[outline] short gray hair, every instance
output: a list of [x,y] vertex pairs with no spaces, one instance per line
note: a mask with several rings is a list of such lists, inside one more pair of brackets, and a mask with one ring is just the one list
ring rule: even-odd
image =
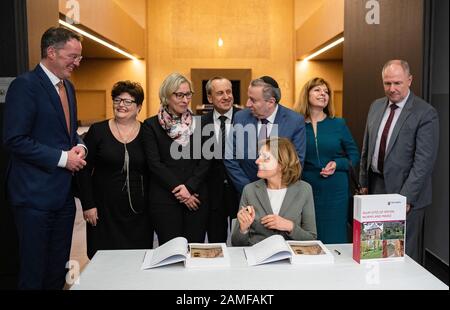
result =
[[390,60],[384,64],[382,71],[382,77],[384,77],[384,73],[387,68],[391,65],[394,64],[400,65],[405,73],[409,76],[411,75],[410,71],[410,67],[407,61],[403,60]]
[[263,97],[265,100],[269,100],[273,97],[274,98],[276,103],[278,103],[281,98],[281,92],[279,88],[276,88],[270,84],[267,83],[263,80],[259,78],[260,79],[255,79],[251,81],[250,86],[253,87],[263,87]]
[[207,82],[205,86],[206,93],[207,95],[211,95],[212,87],[212,82],[215,80],[227,80],[231,85],[231,81],[228,79],[224,77],[220,76],[217,76],[210,78]]

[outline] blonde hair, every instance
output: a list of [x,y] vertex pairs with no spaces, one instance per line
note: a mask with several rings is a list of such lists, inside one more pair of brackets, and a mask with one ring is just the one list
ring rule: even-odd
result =
[[178,73],[173,73],[166,77],[161,86],[159,92],[160,102],[165,108],[168,104],[169,99],[175,91],[179,88],[181,84],[186,83],[187,82],[192,93],[193,89],[191,81],[182,75]]
[[298,181],[300,178],[302,170],[301,164],[295,147],[291,141],[286,138],[276,137],[272,137],[261,142],[261,146],[266,146],[268,150],[277,160],[279,165],[281,169],[282,179],[282,183],[287,186],[288,186]]
[[325,115],[326,113],[328,117],[333,118],[335,117],[335,112],[331,94],[332,92],[329,83],[321,77],[316,77],[306,82],[302,89],[298,100],[294,108],[295,111],[301,114],[306,118],[310,118],[310,113],[309,94],[310,90],[315,87],[320,85],[324,85],[328,88],[329,94],[329,100],[328,104],[324,109]]

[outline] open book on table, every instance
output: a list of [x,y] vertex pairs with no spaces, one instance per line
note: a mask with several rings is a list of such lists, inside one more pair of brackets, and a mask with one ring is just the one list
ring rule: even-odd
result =
[[285,259],[289,259],[291,264],[309,264],[334,263],[334,255],[324,246],[322,242],[318,240],[308,241],[287,241],[280,235],[273,235],[250,247],[244,249],[248,264],[250,266],[258,265],[268,263]]
[[188,243],[184,237],[176,237],[155,249],[146,251],[141,269],[148,269],[163,266],[180,262],[184,262],[186,267],[225,267],[230,266],[230,261],[228,251],[225,243],[212,243],[208,244],[196,243]]

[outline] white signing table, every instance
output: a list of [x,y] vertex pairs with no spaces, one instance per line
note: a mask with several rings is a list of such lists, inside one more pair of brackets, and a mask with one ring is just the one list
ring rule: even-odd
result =
[[[181,263],[148,270],[140,270],[145,250],[129,250],[99,251],[81,274],[78,283],[72,286],[71,290],[113,289],[185,290],[306,290],[339,289],[373,290],[382,289],[386,290],[401,289],[430,289],[449,290],[446,285],[409,257],[400,262],[387,262],[358,264],[352,258],[352,244],[347,244],[327,245],[335,257],[335,264],[305,265],[292,265],[286,260],[258,266],[247,266],[244,252],[242,247],[228,247],[232,266],[226,268],[210,269],[188,269]],[[336,254],[335,249],[339,251],[341,255]]]

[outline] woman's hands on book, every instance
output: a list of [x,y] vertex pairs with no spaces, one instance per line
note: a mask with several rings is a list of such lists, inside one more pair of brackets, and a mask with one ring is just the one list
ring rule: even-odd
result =
[[239,222],[239,226],[240,232],[244,234],[247,233],[249,228],[253,222],[255,218],[255,211],[253,206],[242,206],[238,212],[237,214],[237,218]]
[[281,231],[285,231],[289,233],[291,233],[294,227],[294,223],[290,220],[284,218],[278,215],[272,214],[265,216],[261,218],[261,224],[267,228]]

